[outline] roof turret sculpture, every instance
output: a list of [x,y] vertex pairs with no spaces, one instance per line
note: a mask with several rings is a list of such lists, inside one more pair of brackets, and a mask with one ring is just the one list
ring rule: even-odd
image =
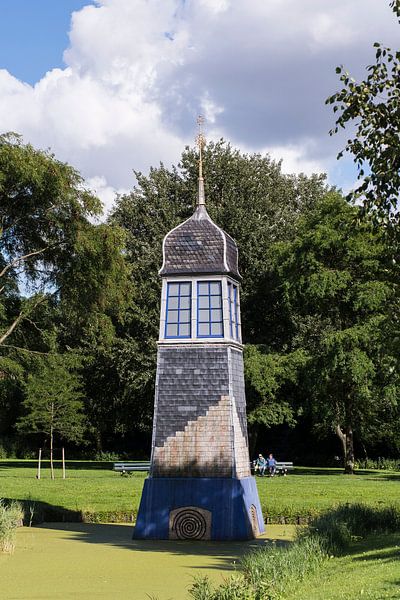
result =
[[[230,236],[213,222],[206,209],[205,204],[204,182],[202,171],[202,150],[204,143],[203,135],[200,131],[197,140],[200,152],[199,167],[198,199],[196,210],[191,217],[173,229],[165,237],[163,243],[163,264],[159,273],[161,276],[195,274],[227,274],[239,281],[242,279],[238,269],[238,251],[236,243]],[[199,125],[203,122],[199,119]]]

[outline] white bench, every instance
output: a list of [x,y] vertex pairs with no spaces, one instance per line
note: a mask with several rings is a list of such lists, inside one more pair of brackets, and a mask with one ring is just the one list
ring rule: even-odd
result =
[[289,462],[285,461],[279,462],[277,460],[276,465],[276,473],[280,474],[281,475],[287,475],[287,474],[289,470],[293,470],[294,468],[293,462]]
[[131,472],[138,471],[150,471],[150,461],[137,461],[135,462],[125,461],[123,462],[117,462],[113,464],[113,470],[120,473],[122,475],[129,475],[133,473]]
[[[294,468],[293,462],[283,461],[276,461],[276,474],[283,475],[287,475],[288,471],[293,470]],[[251,469],[253,473],[255,470],[255,465],[256,461],[252,461],[251,464]],[[266,468],[266,472],[268,475],[268,468]]]

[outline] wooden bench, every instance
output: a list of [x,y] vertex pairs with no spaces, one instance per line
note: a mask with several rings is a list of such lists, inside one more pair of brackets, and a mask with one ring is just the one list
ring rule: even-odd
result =
[[114,463],[113,468],[114,471],[118,472],[122,475],[129,475],[133,473],[131,472],[138,471],[150,471],[150,461],[142,461],[130,462],[126,461],[124,462],[118,462]]

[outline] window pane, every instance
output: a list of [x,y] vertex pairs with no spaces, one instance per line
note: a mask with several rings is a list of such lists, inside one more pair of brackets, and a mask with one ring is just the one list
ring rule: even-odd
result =
[[209,308],[209,296],[199,296],[198,301],[198,307],[201,308]]
[[178,297],[169,297],[168,300],[168,309],[177,309],[178,307]]
[[178,296],[179,286],[179,284],[175,284],[169,283],[168,286],[168,296]]
[[190,321],[190,310],[181,310],[179,314],[180,317],[179,320],[180,323],[189,323]]
[[221,289],[220,282],[210,282],[210,294],[213,295],[217,295],[221,293]]
[[221,296],[219,295],[217,296],[211,296],[210,299],[210,304],[212,308],[220,308],[221,306]]
[[208,323],[199,323],[198,326],[198,334],[200,337],[203,336],[208,336],[210,331],[210,328]]
[[176,310],[168,310],[167,317],[168,324],[169,323],[178,323],[178,311]]
[[188,323],[183,323],[185,324],[180,324],[179,329],[179,336],[183,336],[190,337],[190,324]]
[[199,322],[208,322],[210,318],[209,312],[208,308],[207,310],[199,310],[198,313],[198,318]]
[[208,295],[209,292],[208,283],[198,283],[198,294],[201,295]]
[[212,309],[211,312],[211,321],[214,322],[218,322],[222,321],[222,311],[219,309]]
[[191,298],[190,296],[180,297],[180,309],[189,309],[191,304]]
[[211,335],[220,336],[222,336],[222,323],[212,323],[211,326]]
[[168,324],[166,330],[166,336],[169,337],[173,337],[171,336],[177,337],[178,333],[178,325],[176,324]]
[[189,283],[184,283],[180,284],[180,295],[183,296],[190,296],[191,294],[191,284]]

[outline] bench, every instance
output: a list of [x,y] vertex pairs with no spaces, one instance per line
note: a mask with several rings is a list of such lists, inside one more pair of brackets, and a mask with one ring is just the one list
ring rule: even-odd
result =
[[285,461],[279,462],[277,460],[276,465],[276,473],[282,475],[287,475],[288,471],[294,469],[293,462],[289,462]]
[[138,471],[150,471],[150,461],[142,461],[130,462],[126,461],[124,462],[117,462],[113,464],[113,470],[120,473],[122,475],[129,475],[133,473],[131,472]]
[[[294,468],[293,462],[283,461],[277,461],[276,464],[276,474],[283,475],[287,475],[287,474],[289,470],[293,470]],[[257,461],[252,461],[251,464],[251,470],[253,474],[255,471],[255,462]],[[266,470],[267,474],[268,472],[268,467]]]

